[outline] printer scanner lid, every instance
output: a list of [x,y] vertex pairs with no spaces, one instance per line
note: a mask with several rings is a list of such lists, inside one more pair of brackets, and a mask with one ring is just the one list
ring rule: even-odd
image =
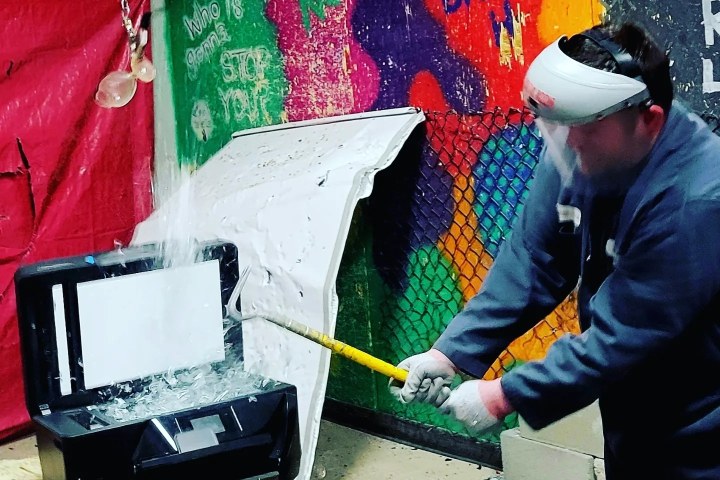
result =
[[226,359],[225,342],[232,346],[235,359],[242,360],[241,327],[223,334],[225,307],[238,279],[237,247],[230,242],[214,241],[197,244],[195,262],[167,269],[163,264],[163,244],[147,244],[95,254],[55,259],[21,267],[14,275],[27,405],[30,415],[102,402],[102,389],[115,385],[130,385],[149,375]]

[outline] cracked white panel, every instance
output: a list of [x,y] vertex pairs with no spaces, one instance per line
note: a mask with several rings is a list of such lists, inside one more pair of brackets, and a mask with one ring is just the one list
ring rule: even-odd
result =
[[[371,194],[374,174],[391,163],[411,132],[425,117],[414,109],[403,108],[280,125],[241,132],[192,176],[185,187],[136,229],[133,244],[165,240],[174,215],[187,216],[188,234],[200,240],[219,238],[234,242],[239,248],[240,268],[249,267],[250,272],[242,297],[243,315],[255,312],[287,317],[330,334],[334,332],[337,310],[335,283],[353,212],[358,200]],[[243,323],[245,369],[297,386],[298,392],[301,441],[303,453],[299,479],[310,479],[325,392],[330,355],[328,350],[266,321],[255,319]],[[189,214],[179,209],[188,198],[193,198]]]

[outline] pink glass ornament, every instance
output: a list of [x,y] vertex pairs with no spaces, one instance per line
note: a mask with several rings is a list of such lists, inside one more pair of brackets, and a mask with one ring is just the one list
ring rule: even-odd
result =
[[137,82],[133,74],[129,72],[119,71],[114,71],[103,78],[99,85],[95,98],[96,103],[100,106],[106,108],[115,108],[124,106],[132,99],[137,87]]
[[156,70],[154,66],[150,60],[146,57],[142,57],[140,60],[132,62],[132,72],[138,80],[145,83],[149,83],[155,78],[156,74]]

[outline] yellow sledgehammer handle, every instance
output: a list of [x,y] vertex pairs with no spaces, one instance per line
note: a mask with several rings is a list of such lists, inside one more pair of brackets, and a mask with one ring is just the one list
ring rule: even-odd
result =
[[331,350],[336,353],[348,359],[384,375],[404,383],[408,375],[408,371],[397,367],[389,363],[375,357],[363,351],[337,340],[319,331],[298,322],[288,319],[278,319],[262,315],[258,315],[261,317],[284,328],[302,336]]
[[242,315],[238,309],[238,304],[241,291],[249,273],[249,268],[246,268],[241,274],[240,278],[234,288],[227,306],[227,312],[230,317],[238,321],[242,321],[248,318],[257,317],[262,318],[317,343],[346,358],[405,384],[409,372],[396,367],[365,352],[334,339],[323,333],[293,320],[286,318],[279,318],[258,313],[247,317]]

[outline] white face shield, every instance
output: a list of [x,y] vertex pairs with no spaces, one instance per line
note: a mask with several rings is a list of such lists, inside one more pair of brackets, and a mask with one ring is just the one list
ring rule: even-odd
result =
[[[577,155],[567,144],[568,135],[571,127],[597,121],[624,109],[647,104],[650,100],[650,93],[639,75],[639,68],[633,59],[615,43],[607,39],[598,39],[596,33],[584,32],[583,36],[597,43],[617,60],[620,67],[626,74],[613,73],[591,67],[569,57],[563,50],[569,40],[564,36],[544,49],[531,64],[525,78],[522,94],[523,102],[537,117],[536,123],[543,137],[549,156],[565,180],[569,179],[577,164]],[[631,70],[635,78],[626,75]]]
[[563,52],[562,48],[568,41],[566,37],[562,37],[544,49],[530,65],[524,81],[522,97],[526,105],[537,117],[565,125],[578,125],[598,120],[623,109],[644,104],[651,98],[646,85],[641,80],[618,73],[612,73],[585,65],[571,58]]

